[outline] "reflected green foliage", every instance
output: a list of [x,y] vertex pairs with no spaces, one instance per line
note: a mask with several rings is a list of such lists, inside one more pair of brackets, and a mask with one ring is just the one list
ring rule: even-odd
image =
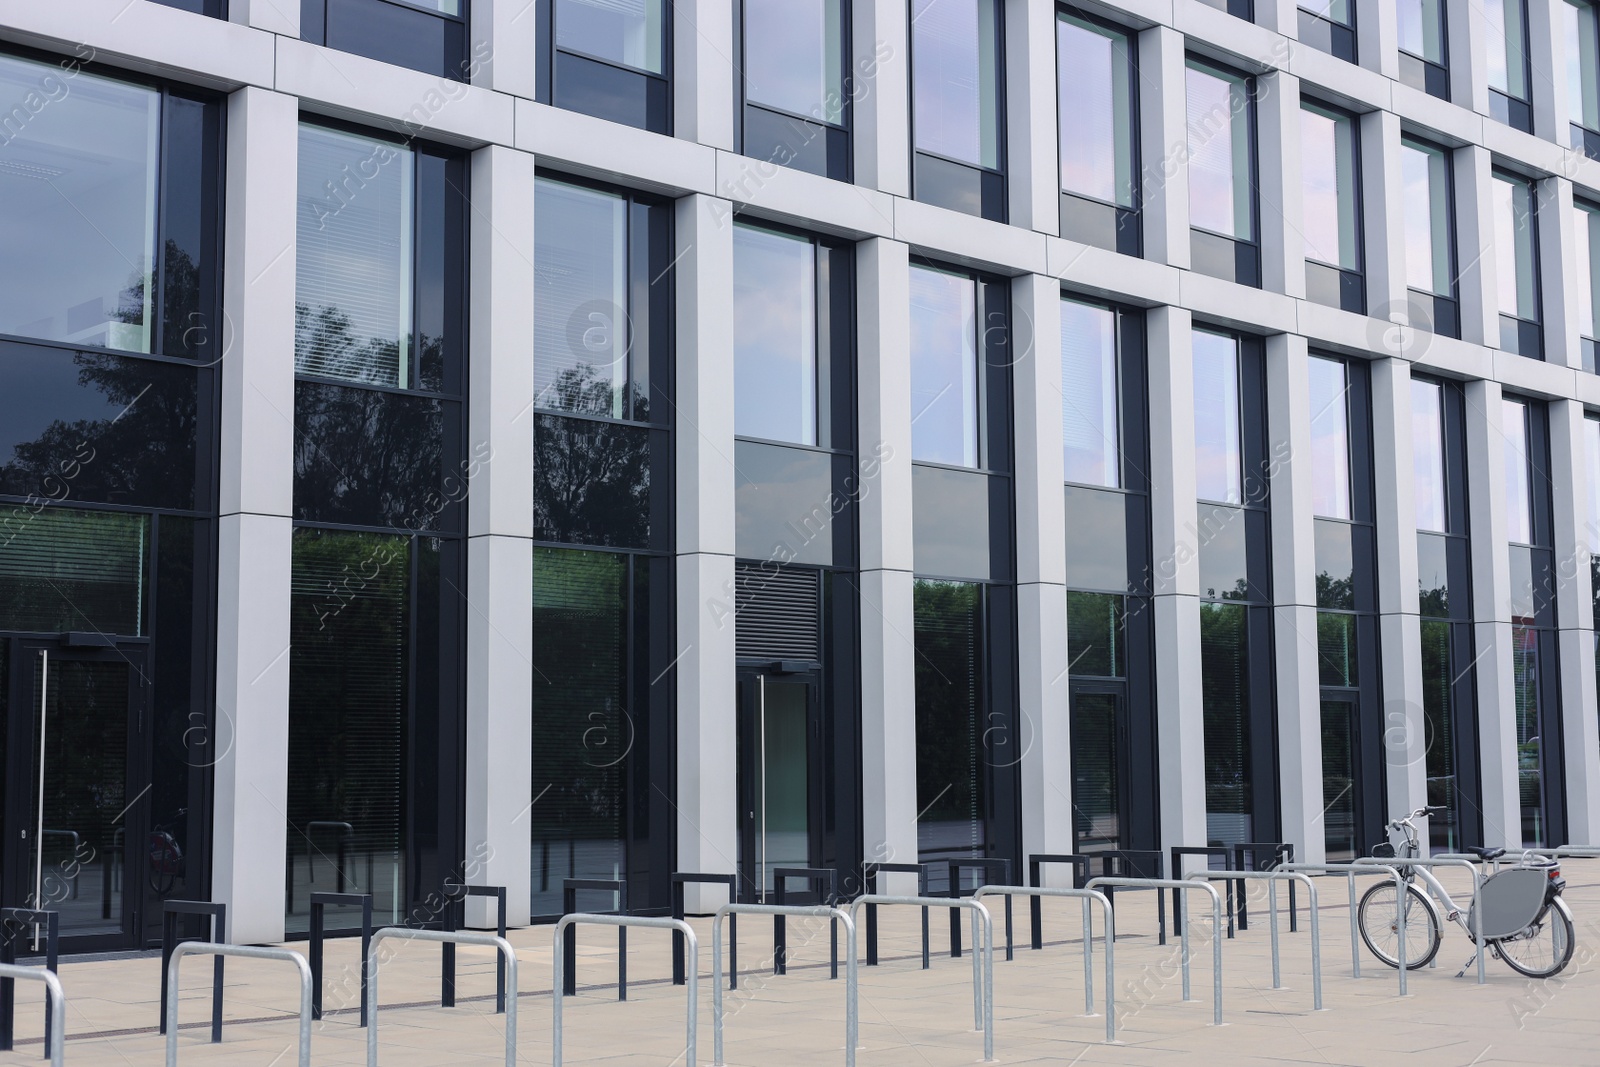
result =
[[1126,632],[1125,598],[1119,595],[1076,591],[1068,591],[1068,661],[1070,675],[1077,677],[1125,677]]
[[143,636],[151,521],[148,515],[48,507],[36,512],[23,506],[0,510],[0,630],[51,633],[82,631],[122,636]]
[[1425,759],[1429,805],[1445,806],[1453,812],[1449,818],[1435,818],[1429,822],[1433,847],[1455,850],[1460,843],[1456,839],[1455,796],[1456,766],[1453,738],[1454,704],[1454,670],[1451,649],[1451,624],[1441,620],[1424,618],[1421,622],[1421,648],[1426,755]]
[[1317,620],[1320,685],[1330,687],[1353,688],[1359,685],[1357,626],[1356,615],[1318,612]]
[[982,589],[978,584],[917,580],[914,587],[916,671],[915,676],[918,811],[924,859],[940,856],[982,853],[990,809],[988,798],[989,768],[981,756],[984,702],[982,692]]
[[1353,575],[1347,574],[1340,578],[1335,578],[1326,571],[1320,571],[1316,576],[1316,603],[1319,608],[1355,610]]
[[1203,602],[1200,606],[1203,716],[1204,720],[1207,811],[1213,813],[1247,815],[1251,812],[1252,794],[1249,725],[1247,608],[1241,605]]
[[[536,416],[534,455],[535,466],[534,507],[535,537],[542,540],[579,544],[642,548],[651,547],[652,523],[650,430],[614,422],[543,415]],[[585,375],[585,367],[563,372],[556,387],[569,410],[581,410],[586,403],[597,411],[610,410],[611,383]]]

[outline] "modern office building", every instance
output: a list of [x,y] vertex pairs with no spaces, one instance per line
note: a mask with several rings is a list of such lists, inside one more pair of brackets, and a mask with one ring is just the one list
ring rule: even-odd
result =
[[157,937],[164,898],[224,901],[232,939],[270,942],[306,932],[312,890],[372,892],[380,922],[440,922],[446,882],[505,885],[513,924],[552,918],[567,877],[623,881],[630,910],[665,911],[674,871],[736,873],[747,898],[771,889],[776,867],[830,868],[855,893],[865,864],[990,859],[1107,851],[1286,841],[1306,860],[1370,850],[1390,814],[1434,803],[1433,845],[1600,843],[1600,708],[1591,553],[1600,548],[1600,33],[1594,4],[1555,0],[299,0],[74,0],[0,5],[0,674],[4,903],[58,907],[70,950],[139,947]]

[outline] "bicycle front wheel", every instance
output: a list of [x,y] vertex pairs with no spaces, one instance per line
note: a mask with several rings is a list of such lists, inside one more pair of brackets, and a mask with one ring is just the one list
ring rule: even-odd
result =
[[1564,902],[1558,897],[1528,928],[1513,936],[1492,943],[1495,953],[1517,972],[1532,978],[1549,978],[1563,970],[1570,961],[1573,954],[1575,937],[1574,926]]
[[[1374,884],[1362,897],[1358,909],[1359,928],[1362,939],[1372,953],[1388,966],[1399,968],[1399,918],[1394,884],[1386,881]],[[1406,969],[1418,969],[1430,963],[1440,948],[1443,935],[1436,914],[1425,897],[1415,886],[1406,885]]]

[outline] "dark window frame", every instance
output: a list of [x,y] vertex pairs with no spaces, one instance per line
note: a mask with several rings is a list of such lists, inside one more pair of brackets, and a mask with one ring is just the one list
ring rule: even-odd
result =
[[[431,10],[399,0],[299,0],[301,7],[300,34],[303,41],[379,61],[392,63],[454,81],[465,82],[469,80],[471,64],[469,57],[471,0],[461,0],[462,13],[457,15]],[[398,57],[379,54],[383,36],[377,33],[371,38],[341,39],[331,45],[328,40],[332,17],[338,11],[347,11],[346,17],[363,21],[369,27],[386,25],[384,19],[393,19],[399,38],[410,38],[413,27],[431,24],[422,20],[433,19],[439,23],[439,54],[428,58],[410,57],[416,62],[401,62]]]
[[[840,5],[842,86],[841,123],[833,124],[814,116],[796,114],[773,106],[752,101],[747,92],[748,68],[745,52],[745,16],[749,0],[737,0],[734,47],[739,59],[735,80],[736,97],[739,103],[735,151],[750,157],[753,148],[765,149],[767,154],[755,156],[765,162],[790,167],[848,183],[853,181],[854,92],[850,89],[855,78],[852,68],[853,0],[827,0]],[[790,140],[774,139],[775,130],[764,127],[765,123],[786,125],[790,134],[805,134],[798,150]],[[805,155],[806,145],[821,138],[822,159]]]
[[[1185,73],[1194,68],[1213,77],[1242,81],[1247,99],[1246,118],[1249,166],[1245,179],[1249,185],[1252,240],[1244,240],[1189,224],[1191,269],[1210,276],[1255,288],[1263,288],[1260,171],[1259,83],[1257,77],[1217,62],[1197,53],[1187,52],[1185,56]],[[1185,151],[1189,146],[1186,132]]]
[[1526,0],[1521,0],[1518,5],[1520,18],[1519,41],[1523,67],[1523,82],[1520,95],[1504,93],[1491,86],[1488,91],[1491,118],[1529,134],[1535,134],[1532,100],[1532,90],[1531,41]]
[[228,20],[227,0],[153,0],[153,2],[189,12],[223,20]]
[[[1131,208],[1060,188],[1060,162],[1058,145],[1056,172],[1059,200],[1059,223],[1062,236],[1135,257],[1143,256],[1143,191],[1138,32],[1075,6],[1070,0],[1059,0],[1054,9],[1054,28],[1058,29],[1061,20],[1071,19],[1119,36],[1126,50],[1129,103],[1132,128],[1129,132],[1133,204]],[[1060,89],[1059,50],[1055,49],[1057,115],[1064,105]],[[1108,223],[1111,233],[1105,233]]]
[[1402,133],[1402,150],[1409,143],[1414,150],[1438,153],[1444,161],[1445,180],[1443,189],[1451,295],[1446,298],[1430,292],[1407,287],[1408,317],[1413,326],[1443,336],[1460,338],[1460,273],[1455,194],[1454,151],[1429,140]]
[[[1527,191],[1530,210],[1526,222],[1529,241],[1533,289],[1532,302],[1537,318],[1527,319],[1497,309],[1497,317],[1500,324],[1500,350],[1538,360],[1545,360],[1543,340],[1543,306],[1542,252],[1539,230],[1539,200],[1538,181],[1511,170],[1496,166],[1491,169],[1491,181],[1502,181],[1522,187]],[[1515,250],[1509,258],[1502,254],[1497,256],[1499,268],[1504,269],[1508,263],[1514,268],[1516,264]]]
[[1297,5],[1298,27],[1298,39],[1305,44],[1351,63],[1359,63],[1357,42],[1359,5],[1357,0],[1349,0],[1350,19],[1348,26]]
[[1413,53],[1402,47],[1398,48],[1400,63],[1400,81],[1448,103],[1451,98],[1448,60],[1450,41],[1450,23],[1447,3],[1441,2],[1439,9],[1439,26],[1442,54],[1447,62],[1435,63]]
[[[908,32],[907,109],[908,155],[913,199],[1002,223],[1009,222],[1009,176],[1008,97],[1005,73],[1008,39],[1004,0],[995,0],[996,41],[995,49],[998,167],[989,168],[950,158],[918,148],[916,144],[916,56]],[[966,197],[934,184],[942,178],[947,183],[976,181],[976,187],[960,190]],[[908,26],[914,21],[914,0],[905,0]],[[961,201],[977,192],[977,210]]]
[[[663,71],[659,74],[557,46],[555,0],[536,0],[537,76],[535,91],[536,102],[673,137],[675,120],[675,9],[669,0],[664,0],[663,35]],[[604,96],[633,91],[642,99],[630,102],[643,107],[643,115],[626,116],[622,110],[605,111]],[[567,67],[565,79],[558,68]],[[568,91],[568,82],[578,87]]]
[[1302,97],[1301,108],[1348,123],[1351,136],[1352,166],[1352,189],[1357,267],[1352,270],[1314,259],[1308,254],[1304,257],[1308,298],[1320,303],[1363,316],[1367,309],[1366,288],[1366,253],[1363,155],[1361,131],[1361,116],[1342,108],[1324,103],[1314,97]]

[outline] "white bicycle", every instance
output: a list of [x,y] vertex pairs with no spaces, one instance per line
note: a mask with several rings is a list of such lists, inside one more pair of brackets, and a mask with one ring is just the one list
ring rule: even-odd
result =
[[[1473,938],[1474,910],[1482,906],[1482,935],[1489,949],[1516,971],[1531,978],[1550,978],[1568,965],[1574,951],[1574,926],[1571,913],[1561,894],[1565,886],[1557,861],[1525,854],[1519,862],[1488,877],[1464,911],[1427,867],[1401,867],[1406,899],[1405,925],[1407,969],[1428,966],[1441,946],[1444,919],[1457,923]],[[1365,893],[1359,903],[1359,930],[1366,945],[1383,963],[1398,968],[1399,926],[1394,882],[1381,880]],[[1445,807],[1423,808],[1387,824],[1391,843],[1373,848],[1374,858],[1416,858],[1422,854],[1415,819],[1446,814]],[[1505,855],[1507,849],[1468,848],[1486,864]],[[1456,976],[1460,976],[1477,961],[1476,953]]]

